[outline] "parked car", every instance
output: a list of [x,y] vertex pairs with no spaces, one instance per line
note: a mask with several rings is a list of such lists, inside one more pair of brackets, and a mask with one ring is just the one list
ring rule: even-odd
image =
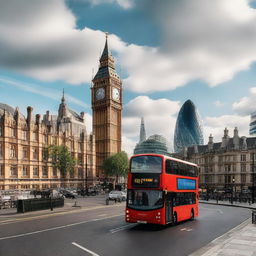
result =
[[110,200],[121,201],[125,201],[126,199],[126,193],[122,191],[111,191],[108,196],[109,201]]
[[65,198],[70,198],[75,199],[76,197],[76,195],[71,192],[67,190],[61,190],[60,193],[62,193]]

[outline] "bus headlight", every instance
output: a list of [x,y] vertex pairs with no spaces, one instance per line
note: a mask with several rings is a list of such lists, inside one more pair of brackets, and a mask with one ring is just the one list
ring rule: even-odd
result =
[[129,213],[129,210],[126,210],[126,213]]

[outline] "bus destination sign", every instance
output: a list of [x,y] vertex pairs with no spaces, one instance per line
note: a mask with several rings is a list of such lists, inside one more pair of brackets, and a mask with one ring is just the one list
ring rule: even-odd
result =
[[132,185],[135,187],[159,187],[159,175],[146,174],[140,175],[142,174],[133,174],[132,179]]

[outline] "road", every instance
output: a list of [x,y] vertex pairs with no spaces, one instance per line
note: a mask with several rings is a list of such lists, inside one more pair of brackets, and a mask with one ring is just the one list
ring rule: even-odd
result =
[[64,213],[56,215],[28,218],[7,223],[0,223],[0,256],[26,255],[49,256],[93,255],[108,256],[123,255],[121,256],[153,255],[164,256],[168,255],[175,256],[189,255],[191,253],[204,246],[214,239],[220,236],[241,223],[250,217],[250,210],[241,208],[237,208],[204,204],[200,205],[200,217],[193,221],[187,221],[174,226],[161,227],[157,226],[138,224],[127,224],[124,220],[124,210],[125,204],[123,203],[85,211],[83,209],[73,213]]

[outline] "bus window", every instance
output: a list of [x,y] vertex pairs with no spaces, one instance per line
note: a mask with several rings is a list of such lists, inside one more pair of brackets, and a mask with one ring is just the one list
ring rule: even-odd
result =
[[131,163],[131,173],[161,173],[162,171],[162,158],[157,156],[150,156],[144,155],[146,156],[139,156],[132,158]]
[[171,160],[166,160],[166,173],[171,174],[181,175],[183,176],[196,177],[197,175],[197,167],[180,162]]

